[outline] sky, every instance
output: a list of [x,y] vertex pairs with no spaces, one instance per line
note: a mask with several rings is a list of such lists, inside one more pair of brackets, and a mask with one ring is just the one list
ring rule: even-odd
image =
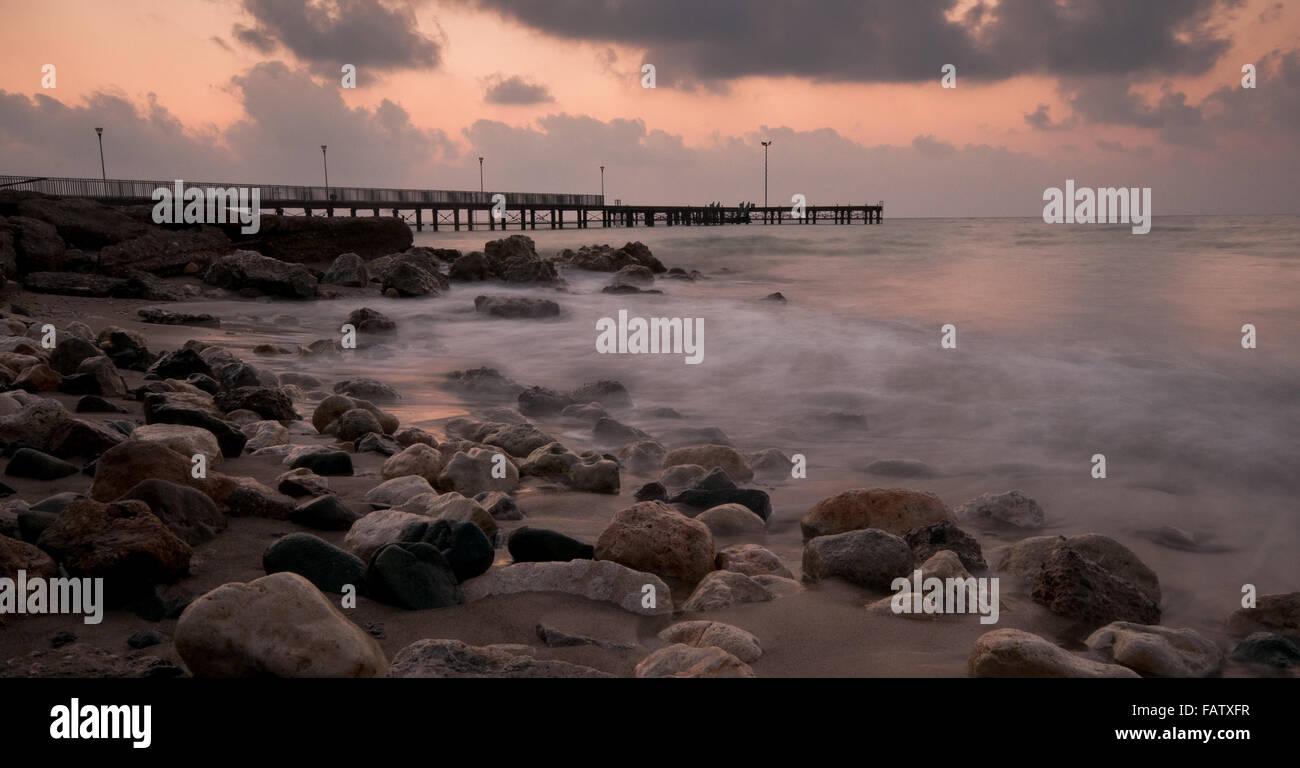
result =
[[[768,200],[783,206],[799,193],[811,204],[886,202],[886,216],[1039,216],[1048,187],[1151,187],[1154,214],[1300,214],[1300,3],[1269,0],[187,0],[0,2],[0,174],[93,177],[100,173],[94,126],[104,127],[104,164],[109,178],[182,179],[243,184],[323,184],[321,145],[327,145],[331,185],[477,190],[481,155],[487,191],[599,193],[603,164],[607,199],[631,203],[763,202],[764,141],[768,141]],[[1244,65],[1254,67],[1255,88],[1242,88]],[[355,88],[345,88],[343,66],[355,67]],[[655,88],[645,87],[644,65],[654,66]],[[955,88],[943,86],[945,65],[953,66]]]

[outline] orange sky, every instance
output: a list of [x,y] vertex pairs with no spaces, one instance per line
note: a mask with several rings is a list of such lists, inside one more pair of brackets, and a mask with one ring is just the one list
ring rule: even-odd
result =
[[[963,80],[959,64],[957,89],[940,89],[937,65],[934,82],[918,84],[819,84],[796,78],[746,78],[732,83],[730,93],[682,92],[670,88],[642,89],[638,80],[643,51],[602,44],[559,41],[490,15],[454,7],[430,6],[416,10],[421,32],[443,42],[443,66],[436,72],[361,73],[358,89],[344,93],[349,105],[372,107],[385,97],[404,105],[417,126],[442,129],[453,136],[473,120],[483,118],[524,125],[547,113],[585,114],[602,120],[639,117],[651,128],[681,135],[689,145],[707,145],[715,135],[744,135],[765,125],[807,130],[829,127],[862,144],[907,144],[920,133],[954,144],[987,143],[1040,153],[1070,140],[1069,131],[1048,133],[1028,130],[1022,116],[1044,102],[1058,118],[1066,113],[1050,77],[1019,77],[989,85]],[[240,118],[241,108],[228,80],[265,57],[234,44],[228,32],[233,23],[250,19],[232,0],[82,2],[61,0],[26,3],[4,0],[5,27],[0,33],[0,90],[30,94],[40,93],[40,67],[54,62],[58,73],[56,98],[69,104],[96,90],[116,92],[142,104],[150,92],[185,124],[225,126]],[[1297,44],[1294,24],[1264,24],[1256,18],[1269,1],[1253,0],[1225,26],[1233,32],[1234,49],[1205,76],[1168,83],[1195,99],[1240,77],[1240,63],[1254,61],[1260,53]],[[532,106],[502,106],[483,103],[484,80],[497,73],[522,76],[549,87],[556,101]],[[1131,144],[1143,141],[1143,131],[1116,127],[1088,136]],[[603,70],[599,56],[613,48],[623,77]],[[233,51],[225,51],[210,39],[215,35],[231,42]],[[1164,83],[1152,83],[1138,90],[1157,95]],[[274,57],[292,62],[286,50]]]

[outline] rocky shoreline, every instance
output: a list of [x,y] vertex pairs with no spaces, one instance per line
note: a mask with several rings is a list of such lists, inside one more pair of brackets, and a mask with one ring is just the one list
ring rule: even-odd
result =
[[[405,425],[392,411],[405,394],[376,376],[334,376],[337,362],[409,330],[365,302],[378,296],[416,302],[471,297],[475,314],[503,321],[544,321],[562,311],[556,302],[509,289],[564,290],[567,274],[605,273],[607,294],[653,293],[670,280],[699,281],[698,271],[667,267],[642,244],[585,247],[545,257],[521,234],[492,240],[479,252],[413,246],[409,228],[396,219],[265,219],[257,241],[213,227],[156,228],[136,211],[27,194],[0,194],[0,264],[10,311],[0,316],[0,452],[5,461],[0,516],[0,578],[103,578],[108,609],[103,625],[83,625],[82,616],[0,616],[0,676],[740,677],[839,674],[1113,677],[1293,674],[1300,657],[1300,593],[1269,595],[1223,619],[1221,636],[1160,624],[1165,594],[1158,575],[1124,544],[1102,533],[1045,536],[1042,506],[1022,492],[988,493],[953,507],[932,493],[904,488],[823,488],[791,478],[791,455],[771,445],[736,446],[722,431],[692,422],[669,435],[652,432],[645,418],[673,419],[673,408],[647,412],[618,380],[575,381],[564,391],[516,381],[489,367],[459,368],[438,384],[467,404],[465,413],[430,426]],[[346,333],[300,345],[265,345],[250,362],[215,340],[223,318],[187,310],[187,301],[208,298],[270,299],[278,304],[335,299]],[[902,615],[890,609],[892,582],[920,570],[924,578],[1002,580],[1000,627],[983,626],[976,615]],[[844,648],[868,641],[895,655],[871,669],[826,668],[800,645]],[[939,667],[897,665],[906,648],[928,642]]]

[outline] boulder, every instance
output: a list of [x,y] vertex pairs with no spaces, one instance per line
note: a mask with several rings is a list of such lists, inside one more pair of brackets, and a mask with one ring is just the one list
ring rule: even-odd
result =
[[519,655],[500,648],[469,646],[459,640],[437,639],[424,639],[411,644],[397,654],[389,671],[389,677],[398,678],[606,678],[614,676],[592,668],[561,661],[539,659],[526,655]]
[[364,586],[365,564],[361,559],[309,533],[295,532],[281,537],[271,544],[263,554],[263,568],[268,575],[281,572],[291,572],[305,578],[321,591],[339,594],[350,586],[359,590]]
[[718,570],[738,572],[752,577],[767,574],[793,579],[793,574],[774,553],[756,544],[748,543],[732,545],[718,550],[714,561]]
[[[519,470],[508,460],[500,461],[493,458],[499,455],[504,457],[503,453],[481,448],[473,448],[468,451],[456,451],[447,462],[438,478],[438,487],[458,492],[466,496],[472,496],[485,491],[496,491],[507,493],[514,489],[519,483]],[[493,476],[494,466],[501,466],[504,470],[505,477],[499,478]]]
[[196,599],[184,610],[176,626],[175,641],[177,651],[195,677],[376,677],[386,674],[388,663],[377,641],[345,616],[337,606],[306,579],[294,573],[280,572],[246,583],[228,583]]
[[461,598],[455,575],[447,561],[435,546],[421,542],[399,542],[383,545],[369,561],[365,575],[367,595],[380,602],[414,610],[444,607],[459,603]]
[[[525,562],[491,569],[484,574],[463,583],[461,589],[465,603],[497,595],[533,592],[559,592],[613,604],[633,613],[644,615],[670,615],[673,610],[671,594],[667,585],[655,575],[634,570],[613,562],[575,559],[567,562]],[[646,599],[649,594],[654,596],[652,603]]]
[[731,654],[746,663],[756,661],[762,654],[760,643],[754,635],[742,629],[725,623],[703,620],[695,620],[676,623],[661,631],[657,636],[668,643],[681,644],[697,648],[716,647]]
[[1300,644],[1284,636],[1267,632],[1255,632],[1241,641],[1232,652],[1231,660],[1248,665],[1257,665],[1279,669],[1300,666]]
[[1058,615],[1092,626],[1098,626],[1118,621],[1145,624],[1157,624],[1160,619],[1160,607],[1142,589],[1087,558],[1070,546],[1054,548],[1044,562],[1031,593],[1033,599]]
[[637,665],[634,673],[637,678],[752,678],[756,675],[748,665],[732,654],[716,646],[694,647],[679,643],[654,651]]
[[58,566],[50,556],[32,544],[0,534],[0,578],[16,579],[19,571],[25,571],[28,579],[39,577],[44,578],[56,578],[60,575]]
[[560,315],[560,306],[553,300],[519,296],[500,296],[480,295],[475,298],[474,303],[476,311],[494,317],[514,319],[533,319],[555,317]]
[[200,427],[158,423],[141,426],[132,431],[128,441],[161,448],[166,448],[190,459],[195,455],[204,455],[209,466],[220,464],[222,460],[222,453],[215,436],[209,431]]
[[136,500],[144,502],[153,514],[161,520],[174,535],[192,546],[211,540],[228,525],[227,518],[210,498],[199,491],[177,483],[155,478],[140,481],[118,500]]
[[382,427],[377,419],[370,411],[359,408],[354,408],[345,412],[335,421],[336,429],[335,435],[340,441],[351,442],[371,433],[382,433]]
[[802,568],[804,580],[813,582],[833,577],[839,577],[863,587],[879,590],[889,590],[893,579],[909,575],[915,566],[915,558],[910,548],[901,537],[876,529],[861,529],[838,534],[816,537],[804,543]]
[[1217,673],[1222,666],[1223,655],[1217,645],[1193,630],[1120,622],[1114,622],[1094,632],[1086,639],[1086,645],[1106,658],[1147,676],[1160,677],[1205,677]]
[[336,495],[325,494],[301,503],[289,513],[288,519],[300,525],[318,530],[347,531],[361,517]]
[[384,274],[381,286],[381,290],[386,294],[399,297],[415,297],[438,293],[439,283],[437,276],[411,263],[398,263]]
[[386,460],[381,468],[381,477],[385,480],[391,480],[398,477],[414,475],[421,477],[430,483],[436,483],[443,467],[443,460],[440,452],[426,444],[417,442],[409,445],[406,449]]
[[285,422],[300,419],[293,407],[292,401],[284,391],[278,387],[258,386],[242,386],[232,389],[226,389],[217,394],[214,400],[215,407],[226,413],[238,410],[246,410],[254,412],[264,419]]
[[766,588],[745,574],[733,571],[713,571],[703,578],[682,607],[686,611],[707,611],[730,607],[741,603],[770,601],[776,596]]
[[720,467],[736,482],[749,482],[753,477],[753,472],[744,456],[733,448],[721,445],[697,445],[678,448],[668,451],[663,460],[663,467],[670,467],[680,465],[699,465],[707,471],[715,467]]
[[318,475],[327,476],[337,475],[346,476],[353,474],[353,467],[350,456],[346,451],[319,450],[305,453],[294,459],[290,464],[291,469],[305,468]]
[[[348,396],[372,403],[392,403],[398,400],[399,396],[393,388],[372,378],[360,377],[336,383],[333,388],[334,393]],[[386,433],[393,430],[385,430]]]
[[94,478],[89,495],[97,501],[111,501],[121,497],[141,482],[151,478],[165,480],[196,489],[215,500],[216,488],[214,483],[215,473],[209,472],[206,478],[193,478],[190,456],[180,454],[165,445],[127,440],[105,452],[96,462]]
[[21,448],[12,455],[5,469],[5,475],[9,476],[35,479],[48,482],[75,474],[79,471],[79,467],[47,454],[28,448]]
[[51,368],[63,375],[70,375],[78,372],[78,367],[84,359],[102,355],[100,349],[89,340],[72,335],[63,335],[51,352],[49,362]]
[[245,295],[269,295],[300,299],[311,298],[316,295],[317,281],[310,271],[299,264],[291,264],[253,251],[237,250],[231,254],[221,257],[213,262],[204,275],[204,282]]
[[1067,536],[1047,536],[1026,538],[1015,543],[1004,552],[997,566],[998,570],[1009,572],[1034,585],[1052,552],[1063,546],[1068,546],[1082,556],[1137,587],[1156,605],[1162,600],[1158,576],[1130,550],[1113,539],[1099,534],[1089,533]]
[[1295,640],[1300,640],[1300,592],[1261,595],[1257,599],[1255,607],[1237,609],[1227,620],[1227,628],[1230,633],[1238,636],[1261,631],[1276,633]]
[[36,546],[48,553],[74,576],[105,579],[106,588],[119,595],[134,594],[160,583],[171,583],[188,574],[192,548],[171,532],[143,501],[129,500],[105,504],[89,499],[73,501],[41,534]]
[[329,284],[353,287],[365,287],[369,282],[370,276],[363,259],[355,253],[343,253],[336,258],[324,275],[321,282]]
[[1045,523],[1045,515],[1037,501],[1018,490],[1012,490],[1001,494],[984,494],[963,504],[954,511],[957,519],[1006,524],[1018,528],[1035,529],[1042,528]]
[[662,577],[693,583],[697,582],[713,570],[715,555],[712,534],[704,524],[686,517],[664,503],[652,501],[638,503],[618,511],[600,535],[594,547],[595,559],[613,561],[633,569],[653,573]]
[[751,533],[766,533],[766,522],[746,506],[732,503],[713,507],[699,514],[695,519],[705,524],[715,536],[720,535],[733,535]]
[[1139,677],[1137,673],[1126,667],[1092,660],[1072,654],[1037,635],[1017,629],[1004,628],[988,632],[978,638],[968,659],[968,674],[972,677],[1046,678],[1096,678]]
[[372,512],[358,519],[350,528],[344,539],[344,547],[364,561],[368,561],[377,550],[388,544],[411,540],[418,540],[417,532],[434,522],[429,516],[392,509],[385,509]]
[[566,562],[578,559],[593,559],[594,547],[558,532],[527,526],[521,526],[512,532],[507,543],[507,549],[515,562],[542,562],[555,561]]
[[903,489],[872,488],[868,489],[855,489],[822,499],[805,514],[800,524],[805,539],[861,529],[875,529],[901,536],[911,529],[952,518],[947,506],[934,494]]
[[912,549],[918,561],[924,561],[940,551],[951,551],[958,557],[965,568],[971,571],[987,571],[987,565],[978,542],[974,537],[962,530],[953,521],[945,520],[911,529],[904,534],[904,538]]
[[365,502],[374,506],[382,506],[395,507],[415,496],[434,492],[433,487],[422,477],[415,475],[405,475],[386,481],[375,487],[365,494]]

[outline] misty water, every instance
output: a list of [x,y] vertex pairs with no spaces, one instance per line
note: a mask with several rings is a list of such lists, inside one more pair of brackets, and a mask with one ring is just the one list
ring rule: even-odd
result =
[[[663,295],[604,295],[608,274],[566,271],[567,290],[457,284],[437,299],[390,299],[367,294],[309,303],[250,301],[195,302],[192,309],[221,315],[224,327],[208,337],[250,356],[252,345],[335,338],[350,309],[370,305],[398,321],[395,337],[337,361],[257,358],[275,371],[302,370],[333,377],[372,376],[394,385],[404,397],[394,409],[406,424],[430,425],[473,408],[437,386],[446,371],[488,365],[521,383],[567,390],[592,379],[618,378],[631,392],[638,409],[618,416],[670,446],[687,441],[683,428],[718,427],[743,451],[770,447],[807,456],[810,482],[826,492],[875,485],[932,489],[954,506],[980,493],[1022,488],[1043,502],[1051,532],[1099,531],[1131,543],[1136,531],[1173,525],[1232,555],[1226,558],[1145,551],[1155,567],[1182,569],[1185,593],[1214,588],[1227,611],[1244,581],[1259,580],[1261,593],[1300,589],[1297,565],[1300,409],[1300,217],[1163,217],[1147,235],[1132,235],[1127,227],[1047,225],[1036,219],[888,220],[880,226],[747,226],[529,231],[542,255],[591,243],[643,240],[666,266],[701,270],[700,281],[657,280]],[[637,317],[704,317],[703,363],[686,366],[681,355],[598,354],[596,322],[622,309]],[[493,320],[474,312],[473,298],[481,293],[544,296],[560,303],[563,316],[554,320]],[[478,250],[500,232],[417,233],[416,245]],[[909,476],[865,471],[873,460],[921,461],[933,471]],[[592,447],[589,427],[547,427],[572,447]],[[651,418],[645,407],[675,407],[685,419]],[[1258,349],[1242,349],[1244,323],[1256,326]],[[956,349],[940,347],[942,325],[956,326]],[[1092,456],[1106,456],[1107,478],[1092,478]],[[759,300],[775,290],[789,298],[786,304]]]

